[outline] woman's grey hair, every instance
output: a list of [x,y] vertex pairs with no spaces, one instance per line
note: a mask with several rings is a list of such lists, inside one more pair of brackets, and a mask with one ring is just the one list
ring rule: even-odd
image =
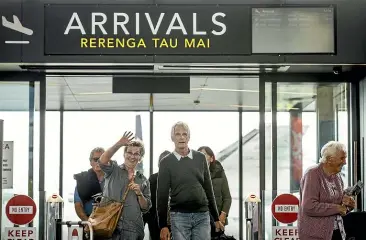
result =
[[172,140],[175,134],[175,131],[176,127],[181,126],[179,127],[183,127],[187,132],[189,138],[190,136],[190,130],[187,124],[181,121],[180,121],[176,123],[172,126],[171,132],[171,136]]
[[344,151],[342,152],[347,152],[346,147],[344,144],[336,141],[330,141],[323,146],[321,150],[321,155],[320,162],[325,162],[328,157],[330,157],[334,156],[338,153]]

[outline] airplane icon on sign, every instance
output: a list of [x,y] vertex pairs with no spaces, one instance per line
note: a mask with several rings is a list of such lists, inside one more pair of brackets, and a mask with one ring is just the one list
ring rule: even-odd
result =
[[[7,20],[6,17],[2,16],[2,26],[4,26],[4,27],[21,33],[29,36],[33,35],[33,30],[32,30],[28,28],[24,27],[17,16],[13,15],[13,22]],[[5,41],[6,44],[29,44],[29,41]]]

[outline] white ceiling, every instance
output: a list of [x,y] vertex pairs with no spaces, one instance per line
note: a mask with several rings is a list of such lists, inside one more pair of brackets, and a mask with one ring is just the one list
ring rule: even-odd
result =
[[[168,111],[171,110],[213,110],[217,111],[236,110],[240,107],[245,111],[259,111],[259,81],[258,77],[218,77],[192,76],[190,81],[191,92],[188,94],[153,94],[152,101],[149,94],[112,94],[112,76],[48,76],[46,81],[47,85],[47,110],[59,110],[63,104],[64,110],[89,111],[118,110],[123,111],[149,111],[151,102],[155,111],[164,110]],[[315,104],[311,104],[313,101],[312,96],[316,95],[317,84],[311,83],[282,83],[278,85],[278,110],[288,110],[295,104],[300,101],[304,101],[308,106],[305,110],[315,110]],[[29,84],[26,82],[0,82],[0,111],[15,110],[27,110],[29,99]],[[271,84],[266,84],[266,109],[271,110]],[[39,83],[36,83],[35,94],[35,105],[37,111],[39,108]],[[344,89],[337,87],[335,95]],[[199,104],[194,102],[199,100]]]
[[[64,99],[64,108],[70,110],[149,110],[151,101],[155,110],[238,110],[238,105],[242,105],[246,110],[258,110],[258,98],[259,82],[258,78],[214,77],[192,77],[190,82],[191,92],[188,94],[153,94],[152,101],[149,94],[112,94],[112,77],[108,76],[79,77],[47,77],[47,109],[59,109],[61,105],[62,99]],[[199,105],[193,102],[199,100]]]

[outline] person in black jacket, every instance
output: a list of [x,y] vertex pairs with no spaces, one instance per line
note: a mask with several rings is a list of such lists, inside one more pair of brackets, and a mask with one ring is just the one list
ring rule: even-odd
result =
[[[147,222],[151,239],[152,240],[160,240],[160,229],[158,223],[156,208],[156,199],[157,183],[158,173],[155,173],[150,176],[149,180],[150,184],[151,198],[152,206],[149,211],[148,213],[144,214],[144,221],[145,225]],[[167,150],[160,154],[158,166],[160,167],[160,163],[163,158],[169,154],[171,153]]]
[[104,174],[97,162],[100,157],[105,151],[102,147],[97,147],[91,151],[89,159],[91,167],[88,171],[84,171],[73,176],[76,181],[76,186],[74,194],[74,202],[75,210],[79,218],[83,221],[87,221],[89,217],[92,212],[93,206],[94,201],[92,197],[93,195],[101,193],[103,189],[104,183]]
[[[204,154],[209,165],[210,174],[212,182],[217,207],[219,214],[219,219],[222,224],[227,225],[228,221],[227,219],[231,205],[232,199],[229,187],[227,178],[223,167],[220,162],[215,159],[215,156],[211,148],[207,146],[203,146],[197,149]],[[214,227],[212,227],[211,235],[216,236]]]
[[227,178],[223,167],[220,162],[216,161],[215,156],[211,148],[206,146],[202,146],[197,150],[203,153],[206,157],[207,162],[209,163],[209,167],[213,188],[219,216],[220,221],[225,225],[227,225],[227,218],[231,206],[232,200]]

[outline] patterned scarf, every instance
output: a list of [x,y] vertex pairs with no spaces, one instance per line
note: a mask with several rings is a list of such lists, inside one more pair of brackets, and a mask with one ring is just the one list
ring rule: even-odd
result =
[[345,231],[342,217],[339,215],[336,216],[336,221],[338,226],[338,230],[339,229],[343,240],[346,240],[346,235]]
[[[343,240],[346,240],[346,235],[345,231],[342,217],[340,215],[336,215],[335,224],[334,229],[339,229]],[[339,197],[340,193],[340,192],[337,191],[336,184],[333,182],[328,181],[330,180],[326,180],[326,183],[331,196],[336,198]]]

